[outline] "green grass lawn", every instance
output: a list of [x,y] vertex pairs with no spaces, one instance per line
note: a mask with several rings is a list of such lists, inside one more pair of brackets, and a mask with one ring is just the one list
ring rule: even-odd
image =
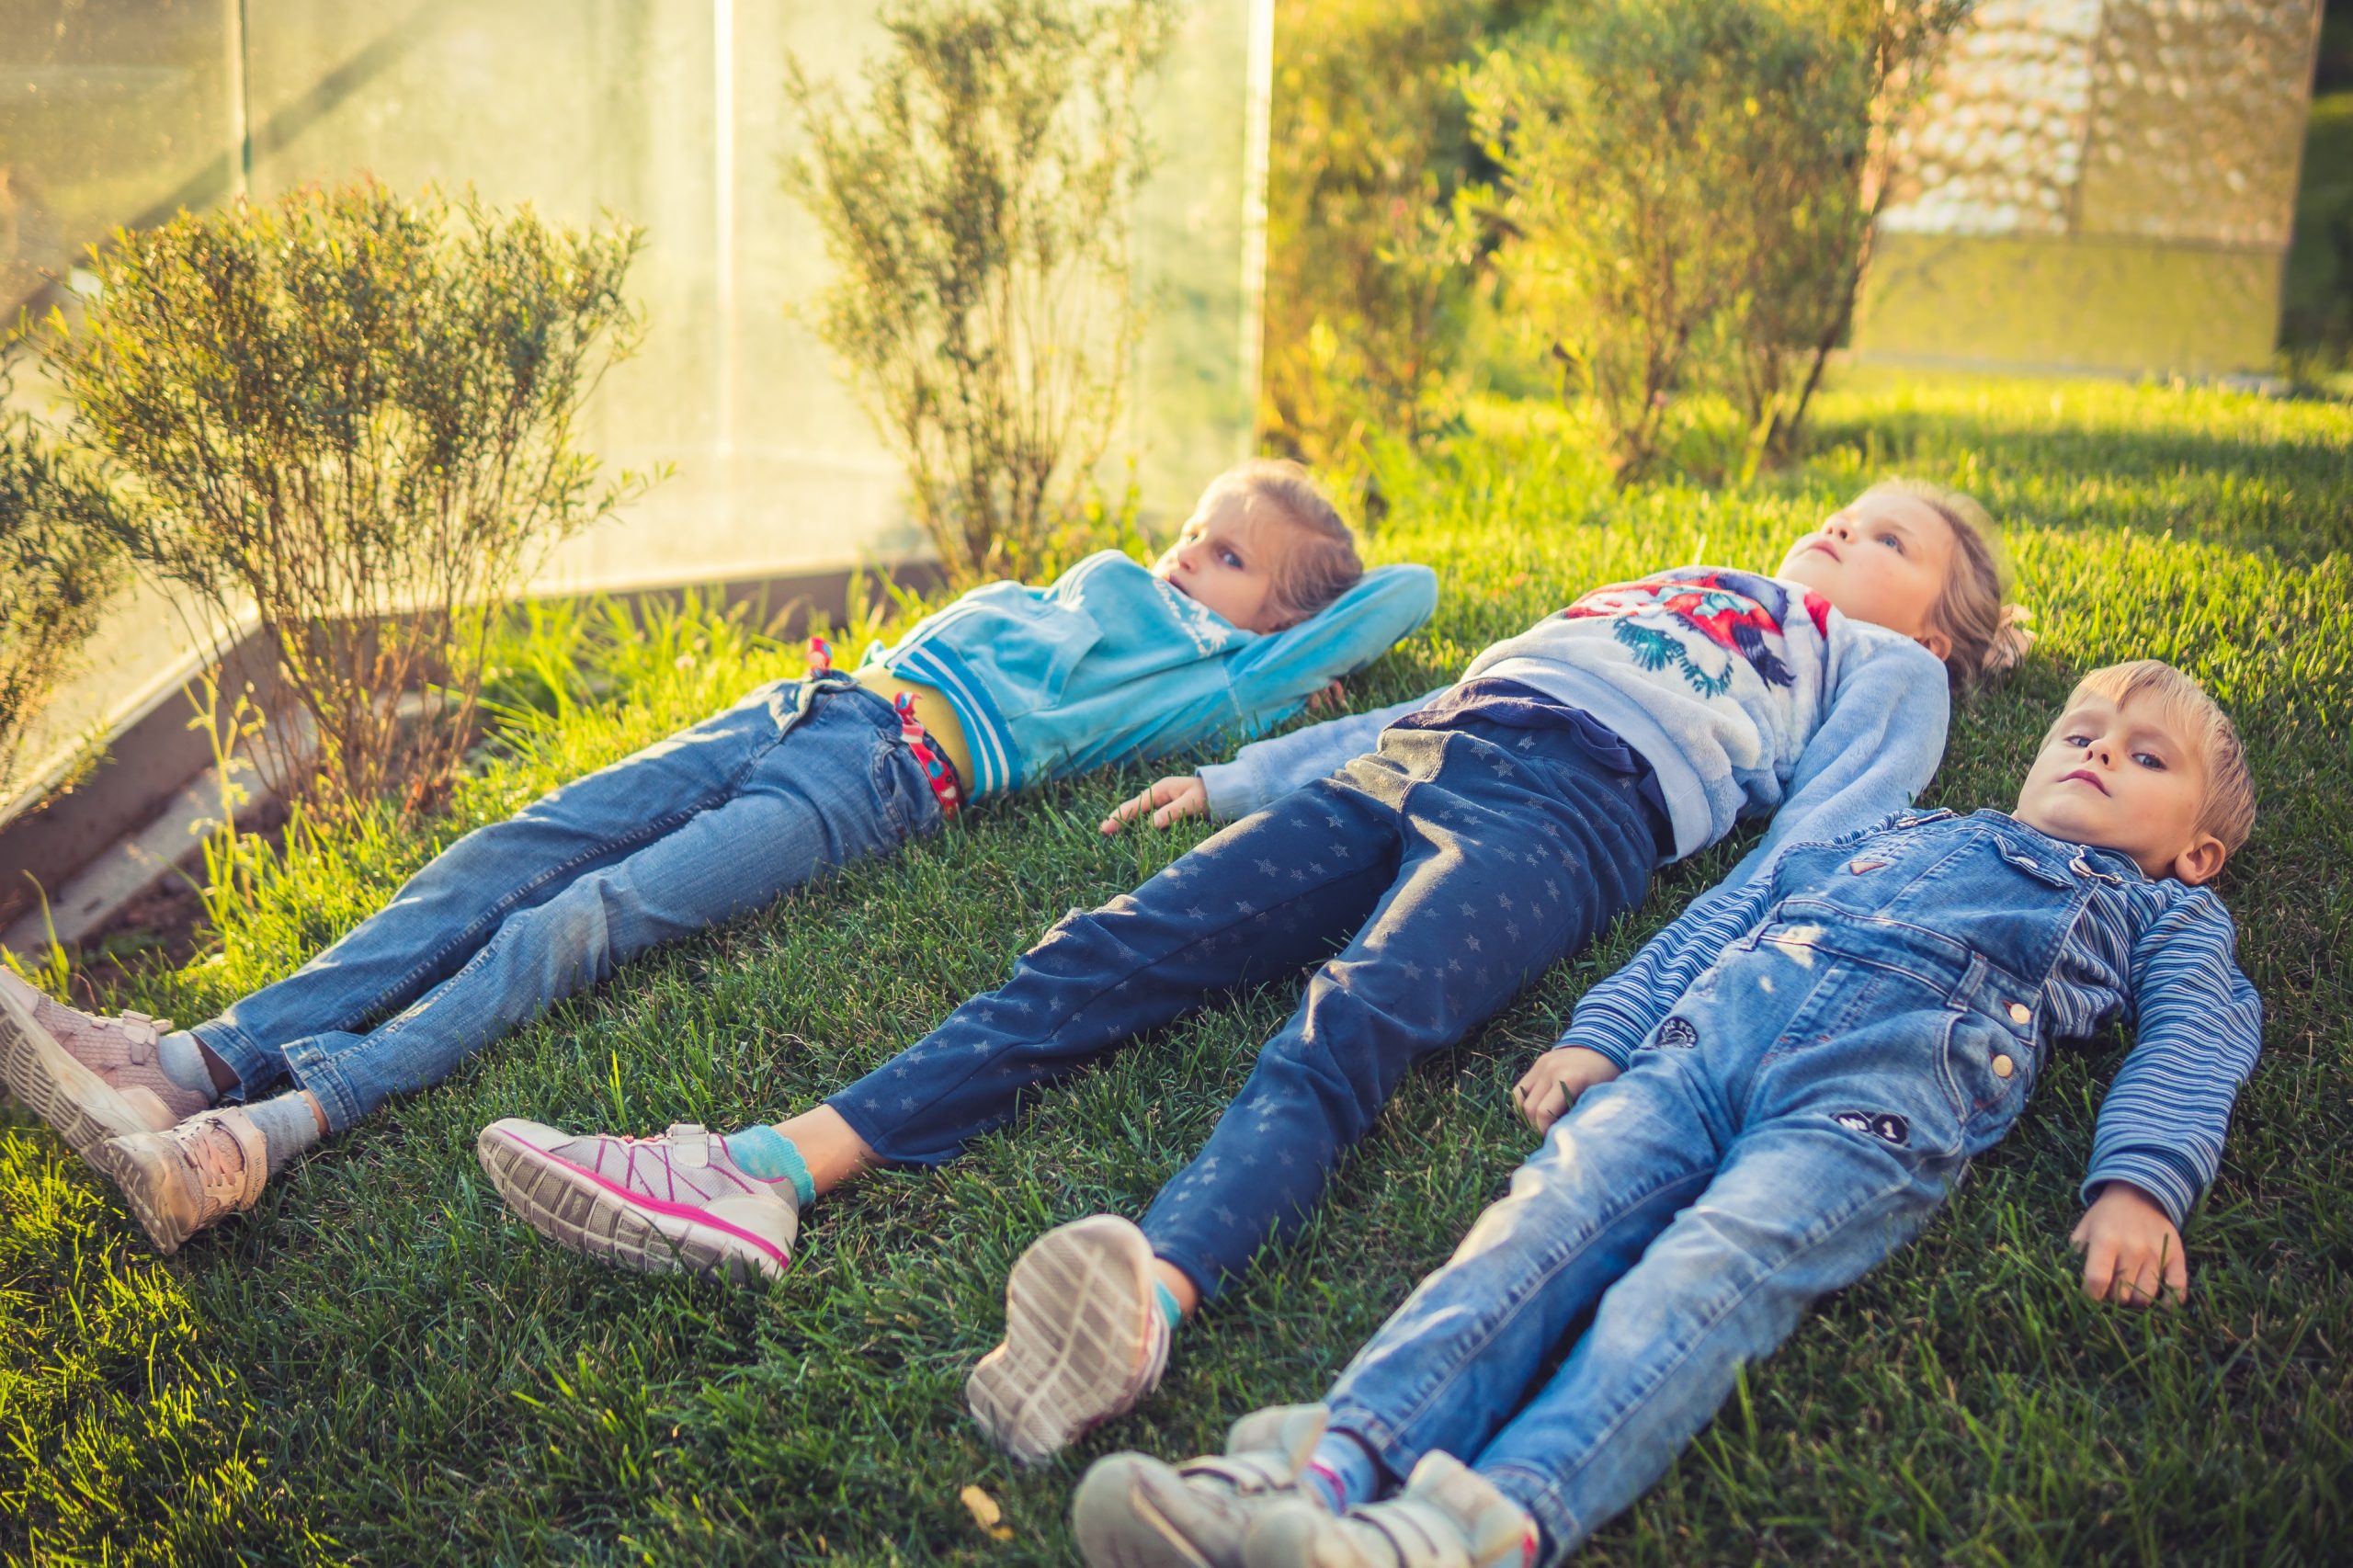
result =
[[[1279,986],[1206,1013],[1066,1085],[945,1172],[888,1176],[813,1210],[790,1278],[751,1291],[612,1273],[541,1243],[507,1217],[472,1161],[475,1131],[500,1115],[652,1132],[676,1119],[730,1128],[807,1106],[1006,973],[1013,957],[1063,911],[1127,890],[1202,834],[1099,837],[1093,824],[1148,776],[1135,769],[980,810],[940,838],[647,960],[314,1156],[268,1191],[258,1211],[158,1262],[105,1187],[21,1119],[0,1126],[0,1553],[36,1560],[1066,1561],[1069,1492],[1093,1456],[1121,1446],[1187,1455],[1259,1403],[1311,1399],[1494,1196],[1529,1143],[1506,1093],[1586,985],[1731,862],[1727,847],[1667,877],[1646,910],[1403,1088],[1302,1244],[1269,1258],[1184,1337],[1162,1395],[1047,1470],[1021,1473],[978,1441],[958,1398],[966,1369],[998,1336],[1003,1276],[1021,1247],[1051,1224],[1107,1207],[1133,1214],[1202,1140],[1292,995]],[[1857,388],[1830,399],[1813,461],[1745,491],[1610,490],[1547,408],[1489,406],[1449,454],[1377,464],[1388,510],[1373,554],[1435,564],[1445,594],[1436,621],[1355,686],[1364,704],[1419,691],[1590,584],[1697,559],[1769,569],[1787,538],[1873,477],[1898,471],[1971,488],[2007,522],[2043,641],[2014,681],[1958,716],[1932,804],[2007,805],[2045,718],[2082,670],[2128,655],[2163,655],[2202,677],[2242,723],[2264,801],[2255,839],[2222,883],[2268,1015],[2264,1062],[2241,1099],[2220,1183],[2188,1229],[2194,1295],[2179,1315],[2138,1315],[2083,1300],[2065,1244],[2097,1102],[2124,1043],[2061,1051],[2023,1121],[1921,1243],[1817,1312],[1652,1493],[1591,1546],[1595,1562],[2329,1561],[2353,1531],[2353,1036],[2347,1016],[2353,927],[2353,407],[2114,384],[1974,381]],[[699,716],[799,658],[723,624],[683,620],[643,644],[577,638],[585,676],[564,676],[565,623],[540,627],[539,668],[506,683],[545,709],[461,790],[451,821],[298,846],[199,962],[108,998],[189,1019],[298,965],[455,833]],[[1002,1505],[1008,1538],[991,1539],[958,1500],[974,1483]]]

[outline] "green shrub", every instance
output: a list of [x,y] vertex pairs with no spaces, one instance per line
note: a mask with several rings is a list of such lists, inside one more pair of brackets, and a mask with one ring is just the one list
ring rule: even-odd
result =
[[1492,172],[1471,133],[1457,70],[1530,8],[1529,0],[1285,0],[1278,6],[1270,155],[1261,430],[1270,444],[1313,465],[1346,457],[1371,431],[1415,441],[1455,422],[1466,392],[1465,331],[1476,305],[1477,262],[1483,240],[1457,194]]
[[17,768],[25,735],[95,628],[101,610],[122,579],[124,515],[106,485],[87,467],[42,438],[28,415],[0,418],[0,580],[6,587],[0,598],[0,797],[18,784]]
[[1709,6],[1656,7],[1632,0],[1593,0],[1542,34],[1492,51],[1466,85],[1473,126],[1502,170],[1500,267],[1522,327],[1563,368],[1564,389],[1592,413],[1623,478],[1655,466],[1674,436],[1686,393],[1729,398],[1747,432],[1747,461],[1792,448],[1827,357],[1845,333],[1893,152],[1888,130],[1970,6],[1966,0],[1890,6],[1878,0],[1725,0]]
[[908,473],[916,517],[956,585],[1031,571],[1053,556],[1074,524],[1124,398],[1142,313],[1133,290],[1131,210],[1147,163],[1140,95],[1174,32],[1175,0],[898,0],[882,10],[890,45],[866,70],[867,101],[854,110],[834,85],[813,83],[795,62],[789,84],[810,148],[789,170],[788,186],[819,222],[835,274],[813,305],[815,330],[845,363],[878,431]]
[[[2315,97],[2308,117],[2293,237],[2285,269],[2279,338],[2288,372],[2300,381],[2321,381],[2329,371],[2353,369],[2353,88]],[[2347,42],[2345,52],[2353,56],[2353,41]],[[2353,26],[2347,27],[2346,37],[2353,40]]]
[[1759,96],[1745,179],[1732,194],[1731,210],[1745,234],[1730,389],[1749,433],[1748,468],[1766,456],[1786,460],[1794,450],[1831,355],[1847,335],[1902,143],[1895,132],[1917,106],[1949,42],[1969,18],[1976,0],[1789,0],[1788,12],[1811,34],[1813,47],[1786,55],[1782,77],[1767,83],[1782,112],[1775,114]]
[[37,337],[47,367],[70,399],[77,437],[120,464],[147,502],[131,542],[139,563],[216,626],[256,611],[316,740],[276,759],[274,784],[333,802],[355,803],[404,780],[413,804],[447,780],[472,722],[489,620],[550,545],[603,517],[643,483],[631,474],[600,490],[595,460],[574,444],[580,407],[608,366],[634,348],[642,321],[620,290],[642,235],[625,223],[587,233],[428,194],[410,199],[367,182],[177,218],[151,231],[120,231],[91,257],[97,286],[78,323],[55,312]]

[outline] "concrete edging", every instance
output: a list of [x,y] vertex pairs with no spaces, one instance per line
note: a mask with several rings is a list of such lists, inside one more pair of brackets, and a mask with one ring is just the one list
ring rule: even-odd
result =
[[[209,737],[188,726],[193,710],[177,690],[167,690],[123,721],[108,737],[106,758],[73,790],[0,823],[0,926],[11,949],[40,945],[42,890],[59,915],[59,937],[72,942],[103,927],[116,913],[196,856],[201,842],[190,830],[205,814],[200,781],[213,766]],[[861,568],[845,566],[704,584],[669,583],[600,593],[634,606],[698,587],[711,587],[726,606],[767,606],[771,626],[793,635],[815,614],[839,619],[847,609],[849,581],[860,570],[928,591],[945,580],[937,562],[916,559]],[[267,706],[275,683],[272,653],[256,629],[235,642],[222,660],[222,691],[231,700],[252,681]],[[540,600],[599,596],[599,589],[575,596],[535,595]],[[186,846],[173,854],[170,843],[183,839]]]

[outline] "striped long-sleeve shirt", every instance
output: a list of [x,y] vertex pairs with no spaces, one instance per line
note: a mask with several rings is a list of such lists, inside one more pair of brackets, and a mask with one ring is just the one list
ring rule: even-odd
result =
[[[2234,1095],[2254,1068],[2261,1048],[2260,1001],[2235,962],[2235,923],[2211,890],[2144,875],[2126,856],[2097,847],[2075,846],[2093,886],[2060,946],[2034,1014],[2046,1040],[2088,1037],[2113,1019],[2134,1028],[2135,1041],[2102,1103],[2083,1192],[2087,1201],[2105,1182],[2122,1180],[2150,1194],[2178,1226],[2217,1173]],[[1778,897],[1771,861],[1753,857],[1724,884],[1698,900],[1620,969],[1586,992],[1559,1043],[1595,1049],[1622,1067],[1688,988],[1730,947],[1766,922]],[[1889,826],[1912,826],[1949,813],[1899,814],[1835,842],[1859,843]]]

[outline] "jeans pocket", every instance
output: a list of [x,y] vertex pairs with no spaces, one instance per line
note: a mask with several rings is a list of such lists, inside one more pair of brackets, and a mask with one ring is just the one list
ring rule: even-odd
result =
[[1942,1051],[1939,1074],[1951,1107],[1972,1147],[1990,1143],[2014,1119],[2029,1091],[2033,1069],[2032,1053],[1999,1021],[1974,1007],[1957,1004],[1950,1013]]
[[878,809],[878,817],[892,842],[901,842],[938,830],[945,818],[938,800],[906,743],[894,732],[887,736],[878,735],[873,751],[868,781]]

